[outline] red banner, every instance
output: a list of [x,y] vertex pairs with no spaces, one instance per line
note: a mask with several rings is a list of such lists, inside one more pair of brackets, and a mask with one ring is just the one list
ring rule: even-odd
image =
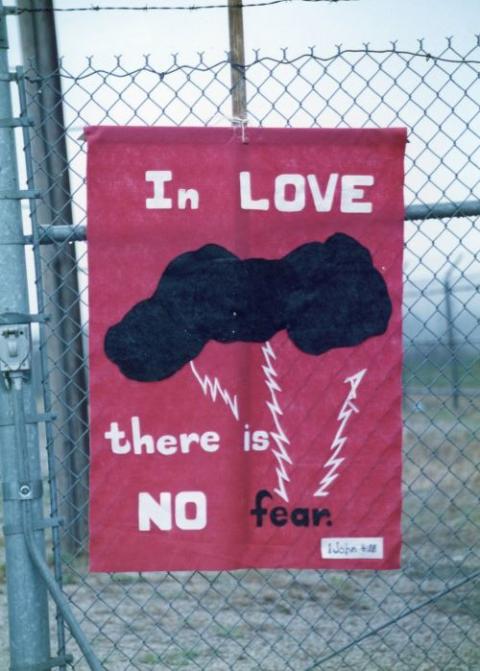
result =
[[125,128],[88,128],[88,222],[90,303],[91,434],[91,570],[96,571],[213,570],[254,567],[269,568],[398,569],[401,543],[401,332],[404,130],[285,129]]

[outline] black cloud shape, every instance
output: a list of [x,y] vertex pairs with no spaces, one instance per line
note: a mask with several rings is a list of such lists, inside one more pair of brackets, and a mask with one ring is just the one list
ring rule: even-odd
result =
[[392,308],[386,285],[381,274],[374,267],[369,251],[350,236],[338,232],[323,243],[311,242],[297,248],[280,260],[252,259],[242,260],[221,246],[210,244],[195,251],[184,253],[172,260],[165,270],[153,295],[133,306],[119,323],[109,328],[105,338],[105,353],[126,377],[140,381],[159,381],[172,375],[198,355],[209,340],[225,343],[237,342],[264,342],[284,328],[293,342],[301,351],[311,355],[319,355],[333,348],[354,346],[386,331]]

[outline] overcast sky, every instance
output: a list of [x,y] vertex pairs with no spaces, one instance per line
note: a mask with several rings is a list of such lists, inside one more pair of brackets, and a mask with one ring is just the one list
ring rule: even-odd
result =
[[[445,37],[454,35],[459,44],[473,43],[475,33],[480,32],[480,0],[341,0],[337,2],[305,2],[294,0],[286,3],[263,7],[245,7],[244,12],[245,36],[247,55],[253,48],[269,51],[285,47],[302,52],[306,47],[315,46],[321,54],[328,54],[338,44],[354,48],[368,41],[374,46],[384,46],[397,39],[402,46],[416,48],[418,38],[425,38],[425,45],[432,51],[441,50],[445,44]],[[80,65],[86,56],[94,56],[103,61],[111,60],[112,54],[135,58],[147,53],[162,61],[175,51],[187,55],[201,51],[223,55],[228,48],[227,9],[213,9],[154,11],[93,11],[56,14],[59,50],[70,66]],[[145,5],[184,6],[211,4],[226,5],[223,0],[201,0],[185,2],[178,0],[60,0],[53,3],[59,8],[124,5],[141,7]],[[14,36],[12,47],[19,41]]]

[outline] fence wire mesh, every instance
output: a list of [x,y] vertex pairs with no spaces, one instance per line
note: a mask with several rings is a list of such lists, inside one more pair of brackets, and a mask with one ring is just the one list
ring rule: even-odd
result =
[[[480,313],[479,220],[471,218],[406,222],[404,333],[404,466],[403,569],[395,572],[259,571],[94,575],[87,573],[88,440],[85,343],[88,323],[86,242],[36,246],[38,296],[52,318],[40,340],[39,391],[45,411],[58,415],[44,435],[53,516],[59,509],[66,521],[60,536],[54,536],[52,563],[79,620],[105,669],[261,669],[267,671],[321,669],[456,671],[480,668],[480,603],[478,581],[480,559],[479,464]],[[406,163],[405,204],[463,201],[480,197],[480,44],[477,39],[470,48],[448,39],[442,52],[431,56],[421,41],[416,52],[402,50],[396,43],[387,49],[341,50],[327,59],[311,51],[294,57],[285,50],[273,58],[257,52],[246,68],[249,125],[324,127],[407,126],[409,134]],[[33,205],[26,225],[86,223],[84,126],[103,124],[178,125],[229,125],[231,98],[229,60],[210,63],[202,55],[191,65],[176,57],[161,69],[148,58],[133,67],[116,58],[108,69],[99,69],[91,59],[79,73],[67,68],[45,76],[29,68],[20,78],[28,95],[25,113],[36,121],[29,138],[33,186],[42,190],[42,199]],[[88,668],[67,632],[67,650],[75,653],[77,670]],[[55,99],[62,95],[66,129],[64,136]],[[59,654],[63,653],[62,622],[60,617]],[[69,161],[62,158],[65,142]]]

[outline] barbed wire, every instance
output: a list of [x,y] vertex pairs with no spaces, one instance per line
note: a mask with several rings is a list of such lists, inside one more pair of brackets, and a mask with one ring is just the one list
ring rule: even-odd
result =
[[[206,64],[203,60],[203,53],[199,52],[200,59],[199,64],[179,63],[178,58],[179,54],[172,54],[172,64],[167,68],[160,70],[151,65],[150,55],[145,55],[143,66],[132,69],[125,69],[121,62],[122,56],[115,56],[117,63],[114,70],[98,69],[94,67],[93,57],[87,57],[87,66],[80,74],[74,75],[64,68],[62,58],[59,68],[49,73],[40,75],[33,65],[28,65],[21,75],[26,81],[33,82],[45,81],[52,77],[60,76],[64,79],[75,81],[80,81],[96,75],[118,78],[127,78],[145,72],[158,76],[161,80],[179,71],[200,72],[214,71],[227,66],[236,65],[228,56],[212,64]],[[461,57],[455,58],[433,54],[421,48],[417,51],[398,49],[396,43],[392,43],[392,48],[386,49],[371,49],[368,43],[361,49],[349,49],[338,45],[336,51],[330,55],[324,56],[316,55],[314,47],[310,47],[308,52],[290,58],[286,56],[287,49],[283,49],[283,58],[277,58],[259,55],[260,50],[254,50],[255,58],[241,66],[247,72],[256,65],[261,64],[266,66],[289,65],[294,65],[301,61],[308,60],[323,64],[333,62],[339,57],[350,55],[368,56],[379,55],[418,58],[434,64],[440,63],[454,65],[480,66],[480,59],[476,59]]]
[[295,2],[315,4],[320,3],[357,2],[360,0],[260,0],[257,2],[239,2],[230,6],[224,3],[220,4],[212,4],[166,5],[148,5],[136,6],[128,5],[108,6],[94,5],[75,7],[16,7],[12,6],[4,8],[8,13],[17,15],[25,13],[34,13],[45,12],[60,13],[100,11],[141,11],[145,12],[150,11],[192,11],[216,9],[225,9],[230,7],[237,8],[248,8],[264,7],[285,4],[291,4]]

